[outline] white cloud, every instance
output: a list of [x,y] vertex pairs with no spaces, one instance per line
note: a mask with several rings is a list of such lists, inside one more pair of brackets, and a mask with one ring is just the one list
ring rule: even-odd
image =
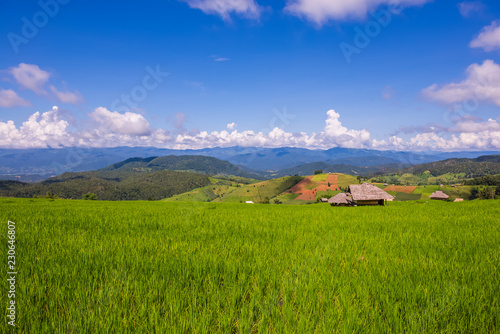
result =
[[394,13],[398,12],[404,7],[422,5],[432,0],[351,0],[347,1],[337,0],[288,0],[284,10],[292,14],[306,19],[320,26],[331,20],[362,19],[366,17],[368,13],[383,6],[389,6],[389,10]]
[[59,91],[55,86],[50,85],[50,89],[54,95],[55,95],[58,100],[64,103],[76,104],[80,103],[83,99],[80,93],[78,92],[73,93],[71,92],[63,92]]
[[14,78],[15,80],[22,88],[30,90],[39,95],[49,96],[47,89],[48,87],[53,96],[59,101],[65,103],[77,104],[83,102],[83,98],[78,91],[74,93],[67,91],[66,92],[60,91],[53,85],[49,85],[49,80],[52,73],[42,70],[38,65],[21,63],[16,67],[12,67],[7,70]]
[[226,21],[230,20],[231,13],[238,14],[243,16],[247,18],[255,19],[259,18],[262,8],[253,0],[182,0],[185,2],[192,8],[200,9],[207,14],[214,14],[219,15]]
[[100,130],[104,132],[108,132],[117,133],[122,135],[141,136],[147,136],[152,132],[148,121],[140,114],[129,112],[122,114],[115,111],[113,112],[103,107],[98,107],[95,111],[89,114],[90,118],[96,122]]
[[30,102],[18,96],[16,92],[10,89],[6,90],[2,89],[1,91],[0,89],[0,107],[9,108],[15,107],[18,106],[29,106]]
[[456,123],[455,126],[448,130],[451,132],[468,133],[486,132],[487,131],[496,132],[500,132],[500,123],[497,121],[492,119],[488,119],[488,121],[484,122],[465,121]]
[[40,69],[39,66],[31,64],[20,63],[17,67],[13,67],[8,70],[12,75],[18,84],[23,88],[31,90],[37,94],[41,95],[48,94],[44,88],[45,84],[49,81],[50,73],[46,71]]
[[215,58],[214,61],[217,62],[221,62],[228,61],[231,59],[227,58]]
[[12,121],[0,122],[0,147],[17,148],[31,148],[52,146],[57,147],[61,145],[72,145],[74,142],[74,137],[67,132],[68,122],[61,119],[61,115],[57,107],[53,107],[53,109],[42,114],[37,112],[30,116],[28,120],[21,125],[18,129]]
[[445,128],[441,126],[427,127],[421,132],[410,138],[406,139],[395,136],[383,140],[371,139],[369,131],[349,129],[340,123],[340,114],[332,110],[328,111],[324,129],[320,132],[304,133],[291,133],[277,127],[268,132],[240,131],[235,129],[230,132],[226,130],[209,132],[205,131],[184,132],[173,136],[167,131],[162,129],[152,129],[147,121],[142,115],[129,112],[124,114],[112,112],[100,106],[88,115],[94,122],[90,127],[77,131],[71,131],[69,124],[66,120],[62,119],[65,114],[56,107],[42,114],[36,112],[18,128],[12,121],[0,122],[0,147],[9,148],[20,148],[72,146],[91,147],[140,146],[152,146],[164,148],[187,149],[195,149],[211,147],[249,146],[262,147],[299,147],[313,149],[325,149],[336,147],[405,150],[429,150],[444,151],[476,149],[487,150],[500,148],[500,118],[496,120],[490,119],[484,122],[468,117],[458,120],[452,128]]
[[482,48],[486,51],[492,51],[500,48],[500,21],[494,21],[491,25],[484,27],[480,33],[475,39],[470,42],[470,47],[475,48]]
[[500,66],[496,64],[493,60],[486,60],[481,64],[473,64],[468,67],[466,73],[466,79],[458,83],[451,83],[441,86],[434,84],[426,88],[422,92],[423,96],[429,99],[449,104],[471,100],[488,102],[500,106]]
[[227,124],[227,129],[229,130],[233,130],[237,127],[236,123],[232,122],[232,123]]
[[470,17],[473,13],[481,13],[484,9],[484,4],[480,1],[465,1],[458,4],[459,11],[462,16],[466,18]]

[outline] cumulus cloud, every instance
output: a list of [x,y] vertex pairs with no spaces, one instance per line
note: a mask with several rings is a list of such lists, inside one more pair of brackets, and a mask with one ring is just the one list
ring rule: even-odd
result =
[[59,101],[64,103],[77,104],[83,101],[83,98],[78,91],[74,92],[65,91],[65,92],[59,90],[53,85],[49,84],[49,80],[51,76],[51,73],[43,70],[37,65],[32,64],[20,63],[18,66],[9,68],[7,72],[11,74],[14,79],[22,88],[30,90],[39,95],[49,96],[49,90],[53,96]]
[[463,1],[465,2],[461,2],[457,5],[460,13],[463,17],[467,18],[471,16],[475,13],[481,13],[484,9],[484,4],[480,1]]
[[470,42],[470,47],[475,48],[482,48],[486,51],[492,51],[500,48],[500,21],[496,21],[492,22],[492,24],[483,28],[479,35],[475,39]]
[[232,122],[232,123],[227,124],[227,129],[229,130],[233,130],[237,127],[236,123]]
[[362,19],[366,17],[368,13],[382,6],[388,6],[392,12],[398,12],[401,8],[418,5],[422,5],[432,0],[352,0],[348,1],[328,0],[288,0],[285,9],[288,13],[308,20],[320,26],[331,20]]
[[32,148],[52,146],[57,147],[61,145],[71,145],[75,143],[73,136],[66,131],[70,123],[62,119],[58,107],[53,107],[53,109],[42,114],[37,112],[30,116],[28,120],[22,124],[18,129],[12,121],[0,122],[0,147],[15,148]]
[[182,0],[185,2],[192,8],[200,9],[207,14],[213,14],[221,16],[226,21],[230,20],[231,14],[236,14],[241,15],[247,18],[258,19],[260,15],[262,8],[253,0]]
[[44,88],[45,84],[49,81],[50,73],[46,71],[40,69],[39,66],[31,64],[20,63],[17,67],[11,67],[8,71],[14,78],[19,85],[24,88],[32,91],[39,95],[43,95],[48,94]]
[[423,96],[431,100],[449,104],[471,100],[483,101],[500,106],[500,66],[496,64],[493,60],[486,60],[481,64],[473,64],[468,67],[466,71],[466,79],[457,83],[451,83],[440,86],[436,84],[431,85],[422,91]]
[[148,121],[141,115],[137,113],[129,112],[122,114],[115,111],[113,112],[103,107],[98,107],[95,111],[89,114],[90,118],[96,122],[101,131],[115,133],[123,135],[142,136],[147,136],[152,132]]
[[[452,150],[479,149],[483,150],[500,149],[500,127],[499,120],[490,119],[485,122],[467,116],[457,121],[453,127],[447,128],[441,126],[421,128],[421,132],[406,140],[395,135],[383,140],[371,139],[369,130],[359,130],[349,129],[340,122],[340,114],[333,110],[328,110],[325,125],[322,131],[309,133],[291,133],[277,127],[267,132],[241,131],[229,129],[234,123],[227,124],[230,132],[226,130],[209,132],[205,131],[193,131],[174,134],[162,129],[152,129],[148,122],[142,115],[129,112],[123,114],[100,107],[88,115],[93,122],[92,126],[85,129],[72,131],[68,121],[63,119],[64,113],[55,106],[53,109],[42,114],[36,112],[18,128],[12,121],[0,122],[0,147],[9,148],[55,147],[66,146],[95,147],[136,146],[150,146],[179,149],[195,149],[211,147],[249,146],[262,147],[299,147],[313,149],[326,149],[334,147],[404,150],[438,150],[447,151]],[[438,132],[444,132],[441,136]]]
[[16,92],[10,89],[6,90],[2,89],[1,91],[0,89],[0,107],[9,108],[15,107],[18,106],[29,106],[30,102],[18,96]]

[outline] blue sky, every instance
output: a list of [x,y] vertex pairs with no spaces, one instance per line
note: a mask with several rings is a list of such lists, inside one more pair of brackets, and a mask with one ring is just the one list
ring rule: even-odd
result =
[[298,0],[276,1],[248,0],[161,0],[140,2],[44,0],[36,1],[0,2],[0,147],[11,148],[77,146],[111,147],[116,146],[150,146],[174,148],[196,148],[220,146],[291,146],[313,148],[345,147],[408,150],[500,150],[500,5],[498,1],[354,0],[349,2],[332,0]]

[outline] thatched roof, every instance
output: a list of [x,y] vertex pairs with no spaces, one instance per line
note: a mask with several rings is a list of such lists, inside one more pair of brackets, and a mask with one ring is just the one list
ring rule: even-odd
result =
[[336,195],[328,200],[328,203],[333,204],[344,204],[349,205],[352,203],[352,199],[345,193],[340,193]]
[[441,191],[436,191],[436,192],[431,194],[430,197],[432,199],[447,199],[450,197]]
[[389,200],[395,198],[383,190],[374,185],[366,183],[364,183],[360,185],[350,185],[349,188],[351,194],[354,201],[362,200]]

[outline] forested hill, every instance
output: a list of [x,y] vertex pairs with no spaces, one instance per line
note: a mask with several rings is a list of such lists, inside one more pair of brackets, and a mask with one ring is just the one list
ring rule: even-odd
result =
[[230,176],[245,178],[261,178],[259,175],[247,172],[229,162],[206,156],[166,156],[164,157],[136,158],[128,159],[99,170],[84,172],[69,172],[53,177],[41,182],[31,184],[13,181],[0,181],[0,196],[25,197],[44,196],[49,192],[63,198],[81,199],[87,193],[95,194],[99,200],[143,200],[150,199],[157,200],[186,192],[196,188],[207,186],[213,184],[209,176],[225,177]]
[[416,175],[421,174],[427,171],[436,176],[448,173],[465,173],[467,177],[481,176],[488,175],[500,174],[500,155],[489,155],[485,156],[481,156],[475,159],[459,158],[450,159],[428,163],[421,164],[407,168],[402,171],[405,173],[411,173]]
[[86,193],[93,193],[101,200],[158,200],[211,184],[209,177],[203,174],[162,170],[164,171],[159,171],[140,173],[121,171],[97,171],[73,173],[67,173],[36,183],[25,183],[14,181],[0,181],[0,196],[13,197],[23,197],[46,196],[47,192],[62,198],[81,199]]
[[100,171],[125,171],[146,172],[163,170],[180,171],[186,171],[210,175],[233,176],[237,176],[262,179],[262,177],[256,173],[248,172],[237,166],[226,161],[211,157],[197,155],[189,156],[179,156],[169,155],[171,156],[140,158],[131,158],[99,170]]

